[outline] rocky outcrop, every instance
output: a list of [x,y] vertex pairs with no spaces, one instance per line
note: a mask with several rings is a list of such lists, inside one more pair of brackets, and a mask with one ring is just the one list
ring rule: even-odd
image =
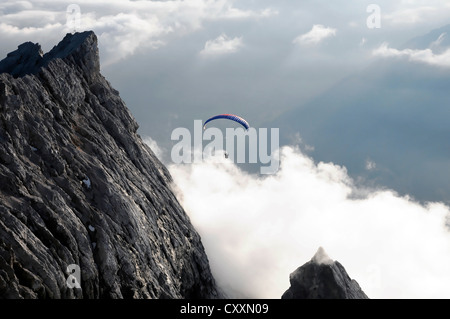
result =
[[214,298],[219,296],[200,237],[170,189],[171,176],[137,133],[138,125],[119,96],[101,74],[96,36],[92,31],[68,35],[48,53],[43,55],[39,44],[25,43],[0,63],[0,298]]
[[321,246],[311,260],[295,270],[290,276],[290,288],[282,295],[282,299],[368,299],[367,295],[364,293],[357,282],[349,277],[345,269],[340,263],[329,258]]

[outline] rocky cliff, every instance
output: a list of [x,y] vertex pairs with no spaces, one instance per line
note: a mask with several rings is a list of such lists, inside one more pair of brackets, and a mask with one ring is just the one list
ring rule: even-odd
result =
[[214,298],[219,296],[201,240],[170,188],[171,178],[168,172],[137,133],[138,125],[117,92],[101,74],[96,36],[92,31],[68,35],[45,56],[39,45],[28,42],[21,45],[0,63],[0,298]]
[[359,285],[355,280],[351,279],[342,265],[337,261],[332,261],[321,246],[311,260],[295,270],[290,276],[290,288],[282,295],[282,299],[368,299],[367,295],[363,292]]

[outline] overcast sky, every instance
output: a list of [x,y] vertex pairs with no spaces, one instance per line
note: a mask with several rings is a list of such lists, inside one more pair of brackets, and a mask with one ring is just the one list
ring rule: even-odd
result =
[[[445,0],[364,1],[360,0],[310,1],[227,0],[155,1],[102,0],[63,1],[47,0],[25,1],[3,0],[0,4],[0,56],[4,56],[25,41],[39,42],[45,53],[59,42],[67,32],[93,30],[98,35],[102,72],[118,91],[140,125],[139,132],[168,165],[178,186],[178,196],[202,236],[216,276],[229,292],[244,296],[278,298],[289,285],[289,273],[309,259],[321,244],[333,259],[339,260],[370,297],[416,298],[449,297],[450,276],[449,233],[444,224],[449,213],[450,189],[448,86],[450,82],[450,28],[441,29],[450,23],[450,2]],[[170,161],[171,133],[176,127],[192,128],[194,119],[203,119],[219,113],[233,113],[243,116],[254,127],[280,127],[282,168],[273,176],[249,175],[234,166],[207,162],[194,165],[175,165]],[[218,205],[224,197],[234,199]]]

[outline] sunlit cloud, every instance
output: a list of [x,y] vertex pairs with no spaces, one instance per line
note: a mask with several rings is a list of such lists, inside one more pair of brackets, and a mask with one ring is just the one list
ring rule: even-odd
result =
[[242,37],[229,38],[225,33],[213,40],[208,40],[205,44],[204,49],[200,53],[201,55],[206,56],[212,56],[228,54],[237,52],[243,45]]
[[326,27],[322,25],[314,25],[310,31],[295,38],[293,41],[294,44],[309,45],[314,45],[319,43],[325,39],[336,35],[337,31],[336,29],[328,27]]
[[373,51],[373,55],[387,58],[392,57],[406,58],[410,61],[423,63],[435,66],[444,67],[450,67],[450,49],[448,49],[442,53],[436,54],[429,48],[421,50],[406,49],[400,50],[393,48],[389,47],[388,43],[383,43],[382,45]]
[[144,136],[143,138],[143,142],[147,144],[151,149],[159,160],[164,160],[165,150],[159,146],[155,140],[148,136]]

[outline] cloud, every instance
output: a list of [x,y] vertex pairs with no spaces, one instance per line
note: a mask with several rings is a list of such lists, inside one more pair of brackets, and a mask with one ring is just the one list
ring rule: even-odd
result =
[[[166,44],[170,35],[182,36],[200,29],[205,22],[229,20],[268,18],[279,13],[271,8],[265,8],[258,10],[245,10],[235,7],[232,0],[226,0],[210,1],[206,0],[184,1],[177,0],[167,1],[157,1],[105,0],[95,1],[81,0],[76,2],[80,10],[79,28],[75,31],[94,30],[100,39],[101,51],[104,57],[103,66],[114,63],[133,54],[139,49],[156,49]],[[57,41],[63,34],[74,31],[67,23],[71,16],[66,11],[68,7],[73,1],[61,1],[56,4],[50,0],[37,0],[32,3],[25,1],[18,3],[11,0],[0,3],[0,14],[1,18],[0,31],[2,38],[24,39],[29,40],[30,36],[36,35],[48,41]]]
[[436,54],[429,48],[421,50],[406,49],[400,50],[393,48],[389,47],[388,43],[384,43],[378,48],[372,51],[373,55],[383,57],[402,57],[414,62],[419,62],[435,66],[444,67],[450,67],[450,48],[440,54]]
[[376,163],[370,159],[367,159],[365,163],[365,166],[366,170],[372,170],[376,169]]
[[250,10],[243,10],[232,7],[228,7],[230,8],[222,13],[224,14],[219,15],[220,18],[231,19],[238,19],[259,18],[263,18],[278,15],[279,13],[278,11],[271,8],[266,8],[259,11],[258,12]]
[[289,274],[301,265],[310,260],[319,247],[323,247],[333,260],[339,260],[370,298],[450,298],[448,287],[450,283],[450,234],[444,223],[450,212],[449,207],[439,203],[420,204],[407,197],[401,197],[391,190],[364,190],[356,189],[345,168],[331,163],[316,163],[297,149],[284,146],[281,151],[281,168],[277,173],[263,178],[245,173],[232,164],[227,165],[208,161],[191,165],[170,165],[170,170],[178,189],[178,197],[201,236],[214,274],[219,284],[233,297],[279,298],[289,286]]
[[446,24],[450,13],[450,3],[446,0],[431,0],[427,1],[419,0],[409,0],[407,1],[388,1],[380,2],[382,20],[392,27],[411,27],[427,25],[435,27],[438,25],[442,25]]
[[364,46],[366,44],[367,40],[364,36],[360,41],[359,44],[359,46]]
[[147,144],[151,149],[155,155],[159,160],[163,160],[166,152],[165,153],[165,149],[161,148],[157,143],[155,140],[148,136],[143,136],[143,142]]
[[215,55],[213,56],[228,54],[237,52],[243,45],[242,37],[237,37],[230,39],[225,33],[213,40],[208,40],[205,44],[204,49],[200,53],[201,55],[208,56]]
[[430,47],[439,47],[442,43],[446,37],[447,33],[446,32],[442,32],[444,33],[441,33],[437,39],[430,44]]
[[383,15],[383,19],[389,22],[394,25],[411,24],[415,24],[420,23],[427,20],[441,10],[437,6],[420,6],[407,8],[403,7],[399,9]]
[[314,45],[319,43],[325,39],[329,37],[337,35],[336,34],[337,30],[333,28],[322,26],[324,25],[314,25],[310,31],[295,38],[293,41],[294,44],[309,45]]

